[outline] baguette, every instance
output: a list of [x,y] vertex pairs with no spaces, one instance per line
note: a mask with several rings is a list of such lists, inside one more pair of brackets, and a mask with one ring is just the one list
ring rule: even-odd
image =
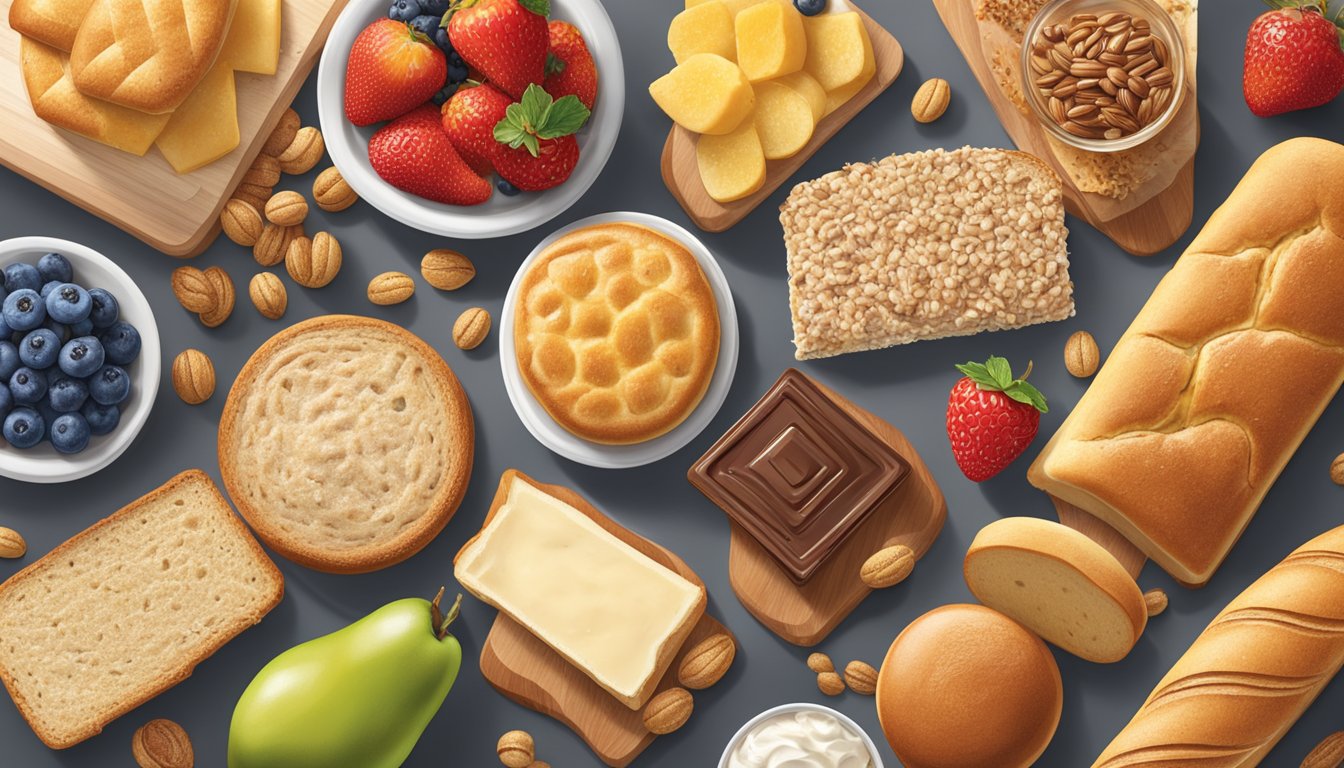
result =
[[1318,139],[1300,137],[1271,148],[1256,163],[1155,290],[1076,407],[1031,466],[1027,477],[1033,485],[1107,522],[1179,581],[1198,587],[1209,580],[1246,527],[1271,486],[1344,379],[1344,270],[1344,146]]
[[1198,765],[1202,768],[1250,768],[1260,763],[1344,665],[1344,526],[1309,541],[1239,595],[1213,621],[1163,679],[1129,723],[1094,763],[1094,768],[1163,768]]

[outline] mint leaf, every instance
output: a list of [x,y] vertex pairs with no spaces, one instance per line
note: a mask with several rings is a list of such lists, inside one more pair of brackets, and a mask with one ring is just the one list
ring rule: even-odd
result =
[[954,366],[968,378],[978,385],[986,388],[990,388],[994,387],[994,382],[985,365],[974,362],[967,363]]
[[1013,380],[1011,367],[1007,360],[1001,357],[991,356],[986,363],[985,366],[988,372],[998,389],[1003,390],[1010,386]]
[[552,139],[571,135],[578,131],[589,119],[591,112],[575,95],[566,95],[551,105],[542,124],[537,126],[537,135],[543,139]]
[[550,5],[549,0],[519,0],[520,5],[529,11],[544,17],[549,17],[550,13]]
[[557,56],[552,52],[548,52],[544,74],[546,77],[563,72],[568,64]]
[[[1036,387],[1022,379],[1014,379],[1008,361],[1000,357],[992,356],[983,364],[971,362],[954,366],[983,391],[1001,392],[1014,401],[1029,405],[1044,413],[1048,413],[1048,405],[1044,396]],[[1029,364],[1025,376],[1030,374],[1031,367]]]
[[535,135],[530,131],[526,129],[519,113],[520,106],[514,103],[506,111],[506,117],[497,124],[492,132],[496,141],[515,149],[525,146],[530,153],[535,157],[539,155],[539,144]]
[[1048,405],[1042,393],[1029,383],[1020,380],[1012,383],[1003,390],[1005,395],[1018,402],[1030,405],[1042,413],[1048,413]]

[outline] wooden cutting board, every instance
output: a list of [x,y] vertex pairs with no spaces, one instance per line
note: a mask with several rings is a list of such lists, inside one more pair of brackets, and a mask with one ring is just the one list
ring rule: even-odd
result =
[[1187,93],[1180,111],[1162,133],[1132,153],[1147,167],[1154,169],[1150,178],[1121,199],[1080,190],[1068,172],[1071,165],[1086,161],[1089,155],[1061,144],[1047,135],[1037,118],[1006,96],[991,67],[996,51],[1012,51],[1012,56],[1003,55],[1016,72],[1019,41],[1011,39],[1006,31],[992,23],[981,24],[974,16],[978,0],[932,0],[945,25],[962,52],[1005,129],[1019,149],[1034,154],[1051,164],[1064,181],[1066,206],[1070,213],[1090,223],[1127,252],[1142,256],[1155,254],[1175,243],[1190,226],[1193,210],[1194,158],[1199,139],[1199,119],[1195,89],[1195,63],[1197,55],[1196,24],[1192,22],[1187,29]]
[[[667,138],[662,155],[661,167],[664,183],[677,201],[699,228],[713,233],[727,230],[745,217],[787,180],[833,136],[896,80],[903,68],[904,54],[900,43],[884,28],[851,2],[848,7],[862,15],[873,46],[877,70],[872,80],[851,99],[819,122],[809,143],[794,157],[767,162],[767,176],[762,188],[748,197],[729,203],[719,203],[710,197],[701,180],[696,157],[697,134],[674,125]],[[832,12],[842,11],[847,0],[834,0]]]
[[[219,211],[314,66],[328,33],[347,0],[283,0],[281,52],[276,76],[265,76],[239,72],[235,74],[241,144],[226,157],[194,172],[179,176],[154,147],[143,157],[137,157],[53,127],[33,115],[19,65],[19,35],[0,22],[0,113],[6,116],[5,130],[0,133],[0,163],[171,256],[191,257],[203,250],[217,236]],[[0,0],[0,18],[7,18],[12,0]]]
[[1146,555],[1113,527],[1096,517],[1081,509],[1051,495],[1049,497],[1054,505],[1061,524],[1080,532],[1097,543],[1115,558],[1132,578],[1137,579],[1148,559]]
[[[577,733],[604,763],[615,768],[627,766],[657,738],[643,726],[642,712],[628,708],[522,626],[501,613],[496,619],[481,650],[480,668],[487,681],[508,699],[560,721]],[[627,544],[695,584],[703,586],[701,579],[678,556],[612,521],[581,496],[568,488],[532,482],[540,489],[574,507]],[[713,634],[733,634],[723,625],[706,613],[694,628],[656,689],[658,693],[678,685],[676,674],[685,652]],[[500,482],[505,488],[516,472],[509,470]],[[501,504],[506,495],[497,493],[494,508]]]

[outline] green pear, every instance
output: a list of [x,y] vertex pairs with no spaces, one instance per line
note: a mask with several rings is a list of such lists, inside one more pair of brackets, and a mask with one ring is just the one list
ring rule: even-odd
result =
[[237,704],[231,722],[228,747],[228,768],[396,768],[403,764],[456,681],[461,661],[461,645],[447,630],[460,611],[461,595],[445,617],[440,608],[442,589],[433,602],[415,598],[395,601],[342,629],[291,648],[268,663],[250,683]]

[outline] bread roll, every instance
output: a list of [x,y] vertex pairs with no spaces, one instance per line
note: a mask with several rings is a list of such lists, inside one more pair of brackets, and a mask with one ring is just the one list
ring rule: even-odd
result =
[[1094,768],[1161,768],[1198,765],[1202,768],[1248,768],[1258,765],[1344,665],[1344,526],[1309,541],[1238,596],[1215,619],[1161,681],[1131,721],[1094,763]]
[[1273,147],[1260,158],[1153,293],[1079,403],[1028,471],[1031,484],[1109,523],[1179,581],[1195,586],[1207,583],[1246,527],[1267,491],[1344,380],[1344,254],[1344,146],[1315,138],[1298,138]]

